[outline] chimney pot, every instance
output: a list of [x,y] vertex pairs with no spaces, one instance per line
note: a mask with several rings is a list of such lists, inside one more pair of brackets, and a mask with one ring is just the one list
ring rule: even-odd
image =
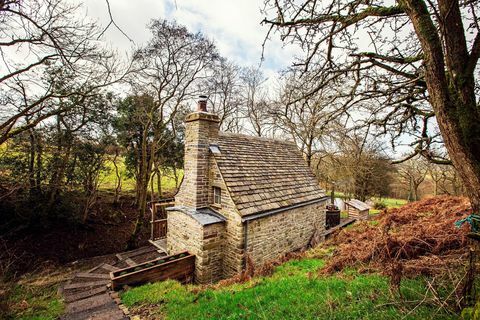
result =
[[197,106],[197,111],[206,112],[207,112],[207,96],[203,95],[202,94],[199,98]]

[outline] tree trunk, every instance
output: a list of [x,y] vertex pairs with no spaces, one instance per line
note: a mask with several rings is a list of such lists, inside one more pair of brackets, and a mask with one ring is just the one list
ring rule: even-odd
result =
[[29,190],[30,196],[33,196],[34,190],[36,189],[35,182],[36,184],[35,175],[35,165],[36,145],[34,133],[32,128],[29,132],[30,145],[29,154],[29,163],[28,170]]
[[415,183],[413,185],[413,191],[414,201],[418,201],[419,200],[418,193],[419,184]]
[[42,155],[43,151],[41,139],[39,135],[37,135],[36,140],[36,175],[35,180],[36,178],[36,184],[35,182],[37,192],[39,193],[41,192],[42,180],[42,174],[43,166]]
[[137,195],[138,213],[134,229],[130,238],[127,244],[127,250],[136,247],[138,238],[139,235],[143,226],[143,222],[146,212],[148,192],[148,188],[150,180],[153,163],[153,158],[156,151],[156,145],[154,140],[150,145],[150,150],[148,150],[148,134],[150,126],[146,125],[142,136],[142,140],[139,175],[140,178],[137,182]]
[[117,161],[119,154],[118,150],[115,150],[115,155],[113,160],[113,164],[115,169],[116,181],[116,185],[114,199],[114,204],[117,204],[119,200],[119,195],[121,191],[121,187],[122,183],[117,162]]
[[413,24],[416,33],[420,41],[424,55],[425,71],[425,78],[430,101],[435,113],[442,136],[452,162],[465,186],[474,211],[480,212],[480,125],[480,112],[476,103],[474,73],[478,57],[469,55],[464,34],[464,30],[458,0],[439,0],[438,3],[442,34],[445,50],[442,46],[442,42],[425,3],[419,0],[403,0],[401,3]]
[[177,190],[179,186],[179,179],[177,169],[175,165],[174,164],[173,170],[175,182],[175,186]]
[[163,194],[162,185],[162,177],[160,169],[157,166],[156,170],[157,180],[157,186],[158,198],[161,199],[162,199]]
[[156,174],[156,172],[153,172],[152,176],[150,178],[150,188],[151,192],[150,196],[150,200],[152,203],[155,199],[155,192],[154,187],[155,181],[154,183],[154,178]]

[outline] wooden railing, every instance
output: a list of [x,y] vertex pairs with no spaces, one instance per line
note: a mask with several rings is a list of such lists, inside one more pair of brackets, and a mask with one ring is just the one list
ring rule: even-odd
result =
[[114,271],[110,273],[111,283],[112,290],[117,290],[121,289],[126,285],[130,286],[169,279],[174,279],[179,281],[182,283],[188,283],[192,282],[195,269],[195,256],[186,251],[174,255],[158,258],[136,265]]
[[167,215],[166,208],[174,205],[174,199],[164,199],[157,201],[149,202],[149,206],[151,214],[151,221],[150,219],[151,227],[151,240],[156,240],[166,238],[167,232]]
[[167,219],[159,219],[157,220],[151,221],[152,226],[151,227],[151,240],[156,240],[166,238],[167,234]]

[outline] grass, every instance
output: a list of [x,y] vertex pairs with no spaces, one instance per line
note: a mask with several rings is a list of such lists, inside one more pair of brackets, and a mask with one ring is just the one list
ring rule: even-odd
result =
[[[116,187],[116,179],[115,168],[112,162],[108,161],[106,164],[106,170],[102,174],[100,178],[100,182],[99,187],[100,190],[114,190]],[[118,166],[120,175],[122,179],[122,192],[130,192],[135,190],[135,180],[133,176],[128,176],[126,167],[123,161],[119,161]],[[162,176],[162,191],[167,192],[175,190],[177,188],[173,173],[169,172],[169,173]],[[183,170],[177,170],[179,176],[178,179],[179,183],[181,181],[183,174]],[[154,188],[155,192],[158,192],[156,177],[154,183]]]
[[407,204],[408,201],[404,199],[386,198],[373,198],[374,202],[381,202],[386,205],[387,208],[397,208]]
[[[306,258],[301,260],[290,261],[278,267],[272,276],[254,279],[242,284],[234,284],[216,289],[212,288],[204,289],[195,285],[183,286],[174,281],[168,281],[149,284],[128,290],[121,295],[122,302],[129,307],[138,308],[154,317],[172,319],[453,319],[457,317],[440,311],[436,312],[438,307],[425,304],[415,307],[416,303],[402,303],[398,294],[391,295],[389,288],[389,281],[386,277],[375,274],[359,274],[354,270],[348,270],[332,276],[320,276],[318,270],[325,264],[322,259]],[[422,301],[425,290],[422,279],[402,281],[401,291],[404,301]]]
[[6,319],[33,320],[45,320],[56,319],[63,313],[64,307],[64,303],[57,291],[59,283],[55,277],[51,278],[47,277],[42,279],[37,279],[31,282],[20,282],[9,288],[8,296],[6,303],[8,310],[6,315]]
[[[372,200],[375,202],[379,202],[384,204],[387,209],[396,208],[398,208],[408,203],[408,201],[404,199],[388,198],[373,198]],[[373,209],[370,210],[370,215],[374,215],[379,213],[383,210],[371,208]]]

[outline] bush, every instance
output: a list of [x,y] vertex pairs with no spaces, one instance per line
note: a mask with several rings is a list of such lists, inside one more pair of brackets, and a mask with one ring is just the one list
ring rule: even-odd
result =
[[382,210],[387,208],[386,204],[384,202],[380,201],[374,203],[373,208],[377,210]]

